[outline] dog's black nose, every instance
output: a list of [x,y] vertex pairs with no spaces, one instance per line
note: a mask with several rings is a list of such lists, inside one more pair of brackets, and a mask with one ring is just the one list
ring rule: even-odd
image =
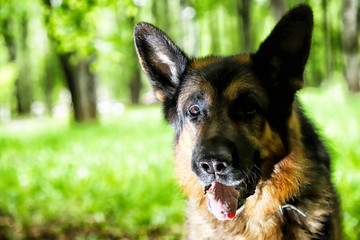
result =
[[199,155],[201,156],[197,161],[198,168],[205,174],[221,174],[225,172],[225,171],[230,165],[232,161],[232,149],[233,151],[232,143],[228,140],[222,137],[213,137],[203,141],[202,146],[202,150]]
[[209,174],[219,174],[223,173],[228,166],[228,163],[224,161],[220,161],[215,159],[211,159],[210,161],[200,161],[199,164],[200,169],[205,172]]

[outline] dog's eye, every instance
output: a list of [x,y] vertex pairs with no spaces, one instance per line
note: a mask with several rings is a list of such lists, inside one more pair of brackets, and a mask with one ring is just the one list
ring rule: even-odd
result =
[[241,118],[246,118],[251,117],[257,112],[257,108],[252,104],[246,104],[248,105],[244,105],[240,107],[238,107],[237,112],[237,116]]
[[200,113],[200,107],[197,105],[193,105],[189,108],[189,112],[191,116],[195,117],[199,115]]
[[247,108],[243,108],[241,111],[241,114],[251,115],[255,113],[256,113],[256,109],[253,107],[245,107]]

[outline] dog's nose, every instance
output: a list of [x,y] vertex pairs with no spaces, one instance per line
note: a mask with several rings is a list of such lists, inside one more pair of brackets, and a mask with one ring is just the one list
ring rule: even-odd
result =
[[232,162],[233,150],[234,148],[232,142],[226,138],[217,136],[215,137],[209,138],[201,142],[201,150],[198,154],[197,158],[194,162],[194,169],[206,175],[218,175],[225,174],[231,166]]
[[199,164],[200,169],[205,172],[209,174],[219,174],[223,173],[228,166],[228,163],[224,161],[220,161],[215,159],[211,159],[210,161],[200,161]]

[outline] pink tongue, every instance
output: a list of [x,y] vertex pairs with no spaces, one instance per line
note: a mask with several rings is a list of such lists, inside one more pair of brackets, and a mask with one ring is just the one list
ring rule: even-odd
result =
[[209,200],[209,204],[212,211],[216,218],[220,220],[230,220],[234,218],[236,214],[237,206],[238,199],[239,195],[238,191],[233,187],[224,185],[217,182],[213,182],[209,190],[207,191],[207,195]]

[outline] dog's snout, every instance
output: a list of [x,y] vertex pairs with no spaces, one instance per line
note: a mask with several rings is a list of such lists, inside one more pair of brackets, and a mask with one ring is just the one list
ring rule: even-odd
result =
[[210,174],[220,174],[224,172],[228,166],[228,163],[224,161],[220,161],[215,159],[211,159],[210,161],[201,161],[199,162],[199,166],[202,171],[207,173]]
[[199,150],[194,153],[191,163],[191,167],[193,171],[202,183],[203,185],[207,186],[216,181],[226,185],[234,185],[238,181],[237,177],[240,175],[235,167],[238,165],[234,162],[238,161],[236,145],[229,139],[222,136],[217,136],[215,137],[208,137],[201,141],[199,141]]

